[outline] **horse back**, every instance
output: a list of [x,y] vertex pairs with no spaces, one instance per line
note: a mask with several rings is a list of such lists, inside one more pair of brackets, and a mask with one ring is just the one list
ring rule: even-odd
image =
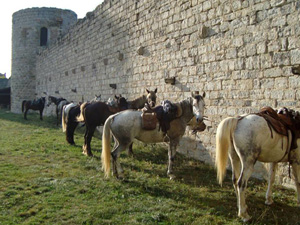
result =
[[88,124],[98,126],[103,125],[106,120],[110,115],[115,114],[110,111],[108,106],[106,103],[102,102],[96,102],[88,104],[85,108],[84,111],[85,122]]

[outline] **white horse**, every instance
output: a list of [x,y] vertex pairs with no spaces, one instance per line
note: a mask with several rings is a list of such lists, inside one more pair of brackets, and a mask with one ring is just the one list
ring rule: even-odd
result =
[[[298,203],[300,203],[300,139],[297,139],[297,143],[298,147],[296,149],[289,151],[291,144],[291,132],[286,136],[279,134],[272,128],[269,125],[263,117],[254,114],[250,114],[242,117],[230,117],[223,120],[218,126],[216,136],[216,159],[217,175],[219,183],[221,184],[225,176],[228,157],[230,158],[232,169],[232,179],[234,188],[237,196],[238,212],[238,216],[245,222],[251,219],[251,218],[247,212],[247,207],[245,199],[245,192],[248,180],[253,172],[254,165],[257,160],[261,162],[267,162],[271,163],[268,185],[268,189],[266,195],[266,204],[269,205],[273,203],[272,198],[272,186],[274,182],[276,168],[278,162],[288,162],[292,165],[298,197]],[[293,121],[297,130],[300,129],[300,117],[298,112],[293,114]]]
[[[169,156],[168,174],[170,178],[174,178],[172,165],[173,165],[176,152],[176,148],[179,143],[179,141],[185,132],[186,127],[189,121],[195,116],[198,122],[202,122],[205,105],[204,100],[205,94],[204,92],[203,96],[199,95],[194,96],[186,100],[180,102],[181,112],[175,120],[171,121],[170,128],[166,134],[157,128],[153,130],[146,130],[142,128],[142,124],[141,111],[137,111],[127,110],[110,116],[106,121],[103,128],[102,145],[102,167],[104,170],[106,178],[110,173],[110,161],[112,155],[113,161],[113,173],[116,177],[120,177],[123,171],[118,160],[120,153],[131,145],[134,139],[137,139],[145,143],[155,143],[169,141],[168,157]],[[113,150],[111,153],[111,132],[116,142]]]

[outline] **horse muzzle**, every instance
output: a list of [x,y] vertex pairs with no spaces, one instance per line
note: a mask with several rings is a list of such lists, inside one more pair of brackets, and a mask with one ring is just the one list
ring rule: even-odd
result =
[[203,120],[203,116],[201,115],[197,115],[195,116],[196,120],[197,123],[201,123]]
[[150,101],[149,104],[151,108],[154,107],[155,107],[155,102],[154,101]]

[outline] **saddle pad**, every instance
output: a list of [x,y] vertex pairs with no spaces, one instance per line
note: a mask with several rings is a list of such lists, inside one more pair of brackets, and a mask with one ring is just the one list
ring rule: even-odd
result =
[[156,129],[156,125],[158,121],[157,118],[156,113],[152,112],[154,113],[142,113],[141,118],[142,116],[142,128],[147,130],[151,130]]

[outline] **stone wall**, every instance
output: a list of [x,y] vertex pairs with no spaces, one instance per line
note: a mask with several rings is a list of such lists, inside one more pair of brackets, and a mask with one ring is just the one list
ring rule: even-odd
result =
[[[190,96],[193,91],[205,91],[207,108],[205,113],[212,122],[208,122],[208,130],[193,137],[188,130],[179,150],[190,156],[209,163],[213,163],[215,151],[215,134],[218,123],[224,118],[257,111],[260,107],[268,105],[277,108],[284,106],[300,110],[300,76],[291,74],[291,66],[300,64],[300,2],[295,0],[230,0],[226,1],[214,0],[163,0],[159,1],[143,0],[106,0],[76,25],[71,31],[38,57],[36,69],[36,91],[40,96],[45,89],[50,94],[63,97],[75,101],[87,100],[100,93],[105,100],[115,94],[121,94],[131,99],[144,94],[145,88],[151,89],[158,88],[159,101],[166,99],[178,101]],[[291,181],[287,178],[287,167],[281,167],[281,174],[278,180],[286,184]],[[265,167],[258,163],[256,176],[265,176]],[[166,84],[164,80],[168,77],[176,77],[175,85]],[[116,84],[116,89],[111,88],[109,84]]]

